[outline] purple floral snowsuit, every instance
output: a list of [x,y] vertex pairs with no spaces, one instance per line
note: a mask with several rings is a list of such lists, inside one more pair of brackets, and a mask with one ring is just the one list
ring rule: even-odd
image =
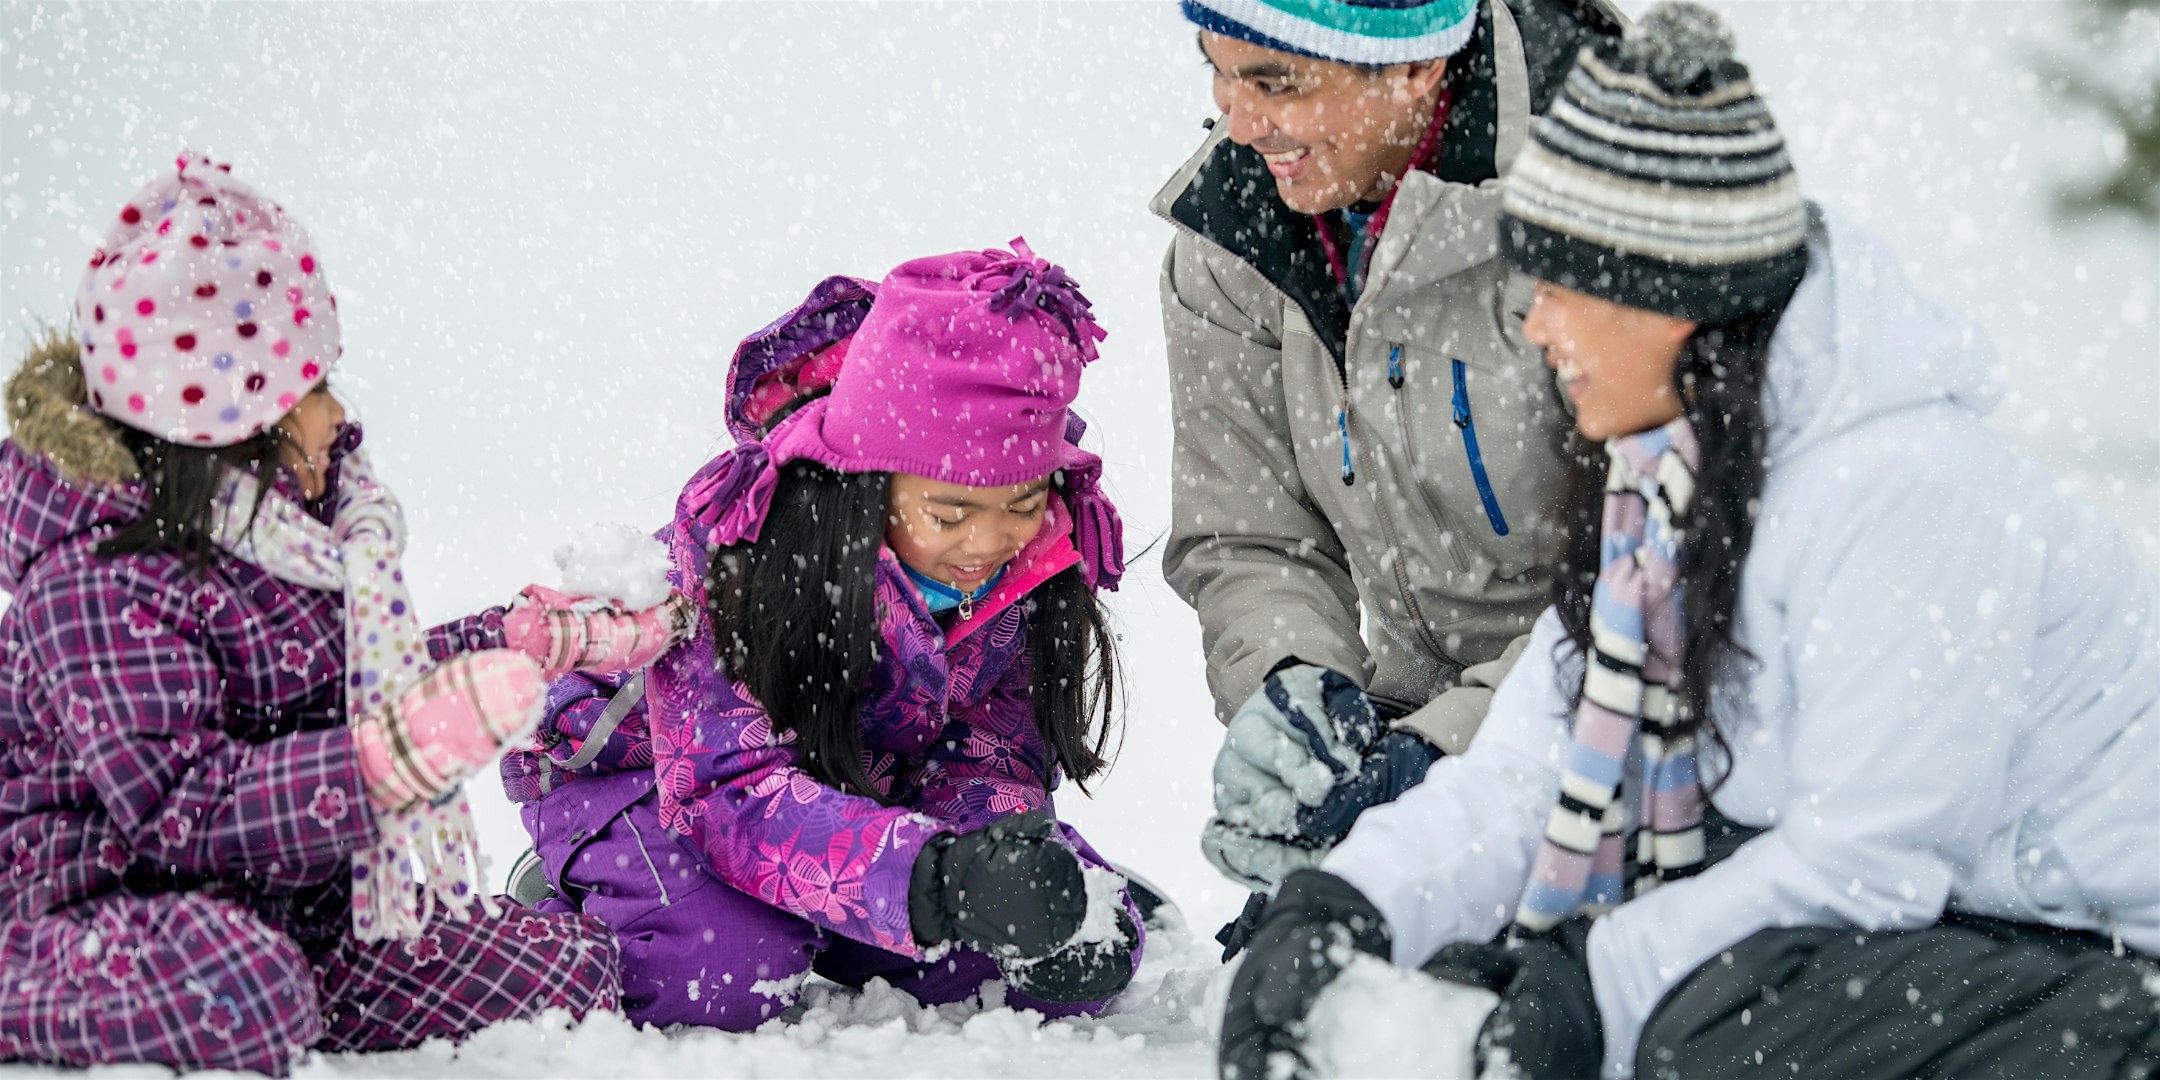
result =
[[[96,540],[144,511],[141,488],[68,484],[46,456],[0,442],[0,585],[15,594],[0,628],[0,1057],[80,1066],[139,1061],[284,1074],[306,1049],[368,1050],[404,1047],[562,1005],[578,1012],[615,1007],[618,963],[611,933],[594,921],[509,908],[501,919],[440,920],[417,939],[366,945],[349,933],[349,857],[377,838],[343,704],[343,597],[280,582],[253,565],[223,556],[202,576],[171,554],[98,558]],[[434,657],[502,644],[499,612],[438,627],[427,638]]]
[[[908,906],[909,873],[924,843],[939,832],[967,832],[1024,809],[1051,810],[1056,768],[1035,724],[1031,703],[1024,596],[1077,559],[1061,505],[1054,505],[1042,531],[968,621],[943,629],[929,614],[889,550],[881,552],[875,584],[883,646],[864,695],[861,731],[870,774],[893,807],[815,781],[798,763],[793,733],[776,733],[765,710],[718,667],[709,621],[648,670],[646,701],[626,718],[599,759],[575,772],[563,770],[604,707],[613,684],[575,676],[552,687],[546,750],[506,756],[502,772],[558,895],[541,909],[595,914],[616,928],[623,948],[623,1008],[635,1020],[748,1030],[785,1009],[810,970],[851,985],[879,976],[930,1004],[967,999],[999,975],[987,956],[956,948],[929,962],[911,933]],[[696,597],[708,554],[681,517],[668,531],[676,585]],[[1103,1003],[1056,1005],[1009,993],[1007,1001],[1055,1016],[1098,1011]],[[1107,865],[1074,831],[1059,826],[1084,861]]]

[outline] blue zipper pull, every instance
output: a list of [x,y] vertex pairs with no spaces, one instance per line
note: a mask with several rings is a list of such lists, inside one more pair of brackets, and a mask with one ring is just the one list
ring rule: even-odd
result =
[[1348,405],[1347,400],[1338,407],[1338,426],[1342,447],[1342,455],[1341,478],[1344,485],[1349,486],[1354,485],[1355,477],[1350,440],[1347,428]]
[[1388,370],[1388,380],[1392,390],[1400,390],[1404,384],[1404,376],[1401,361],[1403,347],[1399,344],[1393,344],[1390,348]]
[[1451,359],[1453,383],[1452,407],[1454,423],[1461,432],[1471,472],[1484,509],[1497,536],[1507,536],[1509,529],[1486,472],[1476,434],[1467,391],[1465,363],[1459,359]]

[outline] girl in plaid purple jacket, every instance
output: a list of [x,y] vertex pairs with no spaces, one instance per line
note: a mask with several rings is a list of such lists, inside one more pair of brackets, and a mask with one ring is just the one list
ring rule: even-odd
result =
[[10,438],[0,446],[0,584],[14,599],[0,620],[0,1058],[81,1066],[136,1061],[285,1074],[310,1047],[340,1051],[400,1048],[561,1006],[578,1015],[618,1004],[618,953],[612,933],[592,918],[500,908],[473,887],[469,831],[457,785],[536,719],[545,679],[575,669],[644,663],[669,642],[674,611],[575,611],[532,590],[518,604],[422,632],[412,619],[398,566],[403,521],[322,379],[339,354],[336,309],[305,233],[278,208],[202,158],[187,156],[130,202],[93,260],[76,303],[76,337],[37,346],[7,387]]

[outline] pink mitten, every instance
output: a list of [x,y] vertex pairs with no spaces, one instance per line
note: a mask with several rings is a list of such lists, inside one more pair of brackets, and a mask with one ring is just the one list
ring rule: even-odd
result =
[[637,669],[651,663],[689,633],[694,607],[681,593],[671,593],[664,602],[641,611],[625,612],[604,599],[572,597],[542,586],[529,584],[512,604],[503,621],[507,644],[539,662],[548,681],[574,671],[616,672]]
[[390,812],[440,796],[494,759],[509,741],[530,730],[543,709],[546,682],[536,662],[512,650],[498,649],[456,656],[430,671],[391,705],[355,725],[361,769],[372,804]]

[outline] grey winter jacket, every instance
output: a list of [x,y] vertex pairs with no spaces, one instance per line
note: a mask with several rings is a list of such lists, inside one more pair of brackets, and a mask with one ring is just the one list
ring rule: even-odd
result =
[[[1489,689],[1462,685],[1464,668],[1498,662],[1546,604],[1558,535],[1549,514],[1562,473],[1555,435],[1568,424],[1540,355],[1520,334],[1531,284],[1511,276],[1496,254],[1497,175],[1517,154],[1532,114],[1549,102],[1580,44],[1617,28],[1605,12],[1554,0],[1488,0],[1471,43],[1451,63],[1455,92],[1435,172],[1406,176],[1375,249],[1357,306],[1343,305],[1311,218],[1286,208],[1257,154],[1228,140],[1222,125],[1155,198],[1153,209],[1178,227],[1161,278],[1175,424],[1173,523],[1165,558],[1165,577],[1200,614],[1211,690],[1224,720],[1286,656],[1342,671],[1375,694],[1423,707],[1403,722],[1451,752],[1466,746],[1492,697]],[[1481,492],[1473,462],[1481,463],[1491,501]],[[1504,672],[1478,671],[1489,688]]]

